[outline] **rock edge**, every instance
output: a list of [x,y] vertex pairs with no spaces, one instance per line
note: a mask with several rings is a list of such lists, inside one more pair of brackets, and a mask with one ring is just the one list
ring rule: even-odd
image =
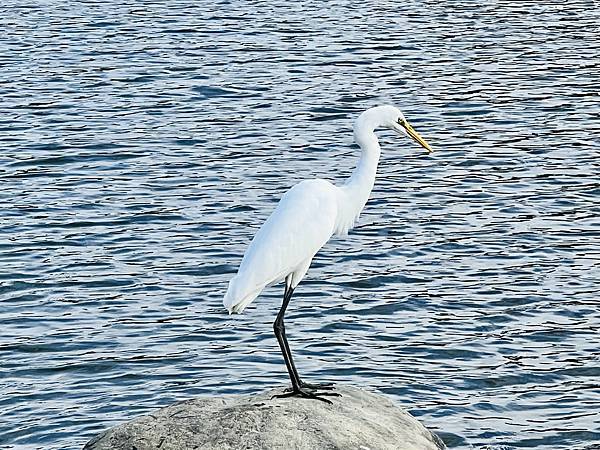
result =
[[443,442],[409,414],[382,395],[362,389],[346,386],[336,386],[336,390],[342,397],[331,397],[333,404],[299,398],[273,399],[273,395],[282,393],[284,389],[275,389],[256,394],[192,399],[176,403],[112,428],[96,436],[84,446],[84,450],[175,450],[198,449],[232,450],[245,449],[287,449],[310,450],[317,449],[400,450],[438,450],[445,449]]

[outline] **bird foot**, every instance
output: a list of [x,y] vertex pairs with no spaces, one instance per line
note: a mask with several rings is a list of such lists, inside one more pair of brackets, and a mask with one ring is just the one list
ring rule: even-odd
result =
[[296,396],[309,399],[313,399],[325,402],[325,403],[332,404],[330,400],[323,397],[324,396],[341,396],[341,394],[333,392],[317,392],[310,389],[306,387],[301,386],[294,389],[294,388],[282,394],[276,394],[271,398],[287,398]]

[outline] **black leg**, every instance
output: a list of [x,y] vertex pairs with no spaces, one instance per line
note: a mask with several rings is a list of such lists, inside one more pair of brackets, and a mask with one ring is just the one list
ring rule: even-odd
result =
[[290,300],[293,292],[293,288],[289,287],[286,282],[286,289],[284,295],[282,306],[273,325],[274,332],[280,346],[289,375],[294,390],[298,388],[300,384],[299,376],[294,364],[285,333],[284,315]]
[[313,389],[332,389],[333,384],[311,384],[302,382],[295,366],[286,336],[285,332],[284,315],[294,290],[286,281],[286,286],[282,306],[273,325],[274,332],[282,352],[292,385],[292,389],[288,392],[274,397],[282,398],[294,396],[298,396],[320,400],[328,403],[332,403],[328,399],[322,398],[323,395],[336,396],[341,395],[336,393],[316,393]]

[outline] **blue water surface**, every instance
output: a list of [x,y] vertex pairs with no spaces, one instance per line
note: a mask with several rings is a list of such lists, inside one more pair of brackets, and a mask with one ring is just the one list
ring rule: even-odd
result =
[[352,120],[365,108],[384,103],[395,103],[436,150],[429,156],[409,140],[381,132],[382,157],[375,189],[356,229],[346,239],[336,238],[322,249],[287,312],[288,336],[304,378],[363,386],[387,394],[442,437],[450,449],[510,450],[514,449],[587,450],[600,449],[600,44],[600,9],[595,1],[515,2],[428,1],[298,2],[268,1],[111,1],[3,0],[0,11],[0,447],[4,449],[76,449],[100,431],[174,401],[197,396],[255,392],[288,382],[271,324],[281,302],[282,286],[270,287],[242,316],[228,317],[220,301],[251,237],[289,187],[307,177],[322,177],[340,184],[350,173],[359,154],[351,135]]

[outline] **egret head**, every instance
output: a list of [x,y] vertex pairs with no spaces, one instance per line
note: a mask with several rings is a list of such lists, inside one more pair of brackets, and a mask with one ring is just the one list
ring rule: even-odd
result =
[[408,122],[400,110],[390,105],[390,117],[391,119],[388,126],[392,129],[398,133],[402,135],[408,136],[424,148],[429,152],[432,152],[432,148],[414,129]]
[[372,130],[378,126],[386,127],[393,130],[399,134],[409,137],[429,152],[432,152],[432,148],[414,129],[408,122],[400,110],[394,106],[388,105],[384,105],[367,110],[361,115],[357,121],[357,125],[364,123],[370,123]]

